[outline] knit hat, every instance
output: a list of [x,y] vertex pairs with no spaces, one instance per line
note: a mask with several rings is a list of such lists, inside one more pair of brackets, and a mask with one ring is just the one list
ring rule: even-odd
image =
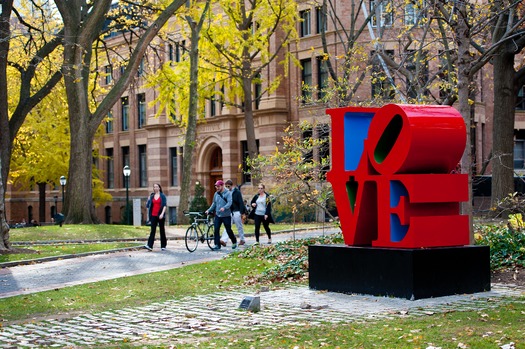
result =
[[220,186],[224,185],[224,182],[222,180],[218,180],[217,182],[216,180],[215,186]]

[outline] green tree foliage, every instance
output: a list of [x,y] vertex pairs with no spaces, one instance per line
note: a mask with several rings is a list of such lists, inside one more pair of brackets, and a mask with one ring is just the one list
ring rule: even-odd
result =
[[67,104],[64,97],[62,84],[61,89],[57,89],[54,93],[47,97],[29,114],[21,128],[13,144],[13,154],[11,165],[10,178],[17,187],[28,190],[39,183],[47,183],[58,187],[60,176],[66,174],[69,160],[69,148],[70,140],[67,113]]
[[[3,0],[0,9],[0,156],[2,164],[1,173],[0,199],[5,207],[5,189],[9,172],[14,141],[29,112],[46,96],[61,79],[61,65],[56,63],[56,56],[60,55],[61,35],[60,27],[56,20],[55,9],[46,1],[34,0],[18,2],[11,0]],[[8,239],[8,228],[2,209],[0,229],[0,249],[9,248]]]
[[[187,221],[184,211],[188,208],[191,174],[193,166],[197,134],[197,120],[199,115],[203,115],[203,98],[207,98],[206,91],[210,89],[204,89],[204,94],[200,86],[208,85],[199,80],[208,75],[200,74],[199,63],[199,51],[201,31],[209,10],[210,0],[203,2],[197,1],[190,4],[180,15],[185,21],[174,21],[180,31],[189,28],[189,36],[190,46],[187,59],[183,60],[182,64],[175,64],[171,62],[164,64],[160,72],[150,80],[150,84],[162,86],[160,96],[155,102],[166,106],[162,111],[166,110],[171,120],[186,128],[184,147],[185,154],[183,158],[181,191],[177,221],[183,223]],[[180,96],[181,94],[188,98],[174,100],[173,96]],[[181,116],[179,120],[173,116],[181,113],[187,117]],[[190,78],[182,82],[179,77]],[[178,103],[178,108],[173,104]],[[171,69],[174,64],[175,68]]]
[[305,121],[297,125],[293,124],[286,128],[280,146],[271,154],[267,156],[260,155],[249,162],[252,175],[259,179],[272,178],[271,194],[275,196],[278,205],[291,207],[291,214],[297,213],[301,216],[310,209],[323,213],[322,219],[324,220],[324,212],[333,219],[332,211],[333,207],[328,206],[334,196],[331,185],[326,181],[325,176],[330,163],[329,152],[326,151],[329,143],[329,137],[321,137],[313,130],[318,130],[320,125],[310,123]]
[[189,210],[193,212],[202,212],[206,211],[209,207],[210,205],[207,201],[207,200],[204,196],[204,187],[199,183],[198,182],[195,186],[195,193],[193,198],[190,204]]
[[266,92],[270,93],[278,87],[283,75],[278,73],[262,82],[263,71],[272,62],[282,63],[285,68],[292,57],[288,50],[282,51],[298,38],[296,29],[298,20],[297,5],[295,1],[279,0],[253,0],[233,2],[228,0],[219,0],[212,19],[208,23],[204,35],[207,40],[203,41],[202,58],[211,71],[216,75],[215,82],[219,85],[212,88],[221,91],[221,100],[226,104],[239,107],[243,110],[245,121],[249,157],[254,157],[257,153],[257,149],[253,116],[253,102],[263,96],[253,96],[252,85],[256,83],[266,87]]
[[[117,25],[108,25],[107,21],[113,14],[110,10],[112,0],[101,0],[94,2],[82,0],[54,0],[63,21],[65,38],[63,64],[64,78],[68,107],[71,136],[76,142],[71,142],[68,187],[65,204],[66,223],[92,223],[98,221],[94,213],[92,201],[85,198],[93,198],[92,179],[92,150],[94,138],[97,130],[111,108],[119,99],[122,94],[134,80],[148,48],[150,44],[164,25],[180,6],[185,4],[185,0],[131,3],[123,0],[117,8],[133,14],[114,17]],[[97,54],[101,52],[108,53],[102,39],[113,29],[127,45],[128,53],[125,68],[119,78],[103,97],[99,94],[92,94],[96,84],[90,84],[90,75],[99,60]],[[91,98],[97,98],[97,103],[93,104]]]

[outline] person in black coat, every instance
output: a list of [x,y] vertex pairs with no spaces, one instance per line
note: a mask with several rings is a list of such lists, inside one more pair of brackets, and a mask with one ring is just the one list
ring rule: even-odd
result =
[[272,208],[270,196],[265,190],[265,185],[261,183],[258,186],[258,193],[252,198],[251,203],[252,209],[249,218],[254,219],[255,229],[255,233],[256,243],[259,243],[260,230],[261,222],[268,237],[268,244],[272,244],[271,237],[271,230],[269,226],[270,223],[275,223],[272,216]]

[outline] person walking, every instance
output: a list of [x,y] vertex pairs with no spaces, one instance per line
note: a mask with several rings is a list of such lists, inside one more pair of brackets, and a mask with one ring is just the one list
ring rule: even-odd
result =
[[159,227],[161,243],[161,250],[165,250],[167,245],[167,240],[165,230],[165,214],[167,207],[167,200],[165,195],[163,194],[161,185],[156,182],[153,186],[153,192],[150,196],[147,202],[146,207],[148,210],[149,218],[151,225],[150,235],[147,244],[143,247],[152,252],[155,239],[157,224]]
[[213,250],[220,250],[221,247],[220,242],[220,230],[222,223],[225,226],[227,233],[233,244],[232,249],[237,248],[237,240],[231,228],[231,222],[232,218],[231,214],[232,196],[230,191],[225,189],[223,180],[218,180],[215,184],[216,191],[214,195],[212,205],[204,212],[208,215],[211,211],[215,214],[214,223],[214,239],[215,245]]
[[258,186],[258,193],[252,198],[251,203],[252,208],[249,218],[254,219],[255,229],[255,233],[256,243],[259,244],[260,227],[262,222],[265,231],[268,237],[268,244],[272,244],[271,237],[271,230],[269,226],[270,223],[275,223],[272,216],[272,207],[270,198],[269,194],[265,190],[265,185],[261,183]]
[[[239,238],[239,245],[245,245],[245,238],[243,224],[242,219],[242,215],[246,213],[246,210],[242,195],[239,188],[234,185],[233,180],[229,179],[225,182],[225,186],[227,190],[231,191],[232,195],[232,204],[231,208],[232,214],[232,220],[236,227],[238,232]],[[226,229],[224,229],[219,243],[223,246],[227,246],[228,237]]]

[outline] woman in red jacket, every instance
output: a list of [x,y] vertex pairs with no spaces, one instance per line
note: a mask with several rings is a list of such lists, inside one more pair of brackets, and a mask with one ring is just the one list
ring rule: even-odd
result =
[[151,229],[149,238],[147,243],[144,247],[150,251],[152,251],[156,233],[156,228],[158,223],[160,232],[161,246],[161,250],[165,250],[167,245],[167,240],[165,230],[165,217],[167,200],[165,195],[163,194],[161,185],[156,182],[153,186],[153,192],[150,196],[146,205],[149,210],[149,219],[151,223]]

